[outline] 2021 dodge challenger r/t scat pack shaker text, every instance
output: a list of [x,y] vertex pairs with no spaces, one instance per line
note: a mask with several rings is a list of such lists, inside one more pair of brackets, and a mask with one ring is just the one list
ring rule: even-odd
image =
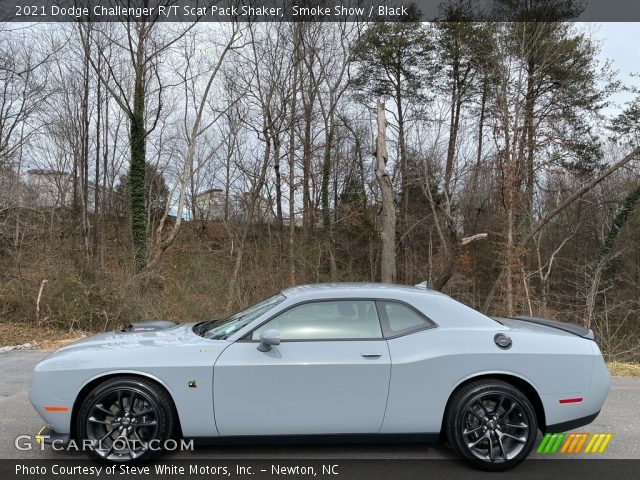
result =
[[534,317],[490,318],[422,285],[412,287],[378,284],[323,284],[292,287],[224,320],[187,324],[164,322],[142,322],[117,331],[87,338],[54,352],[36,366],[30,400],[47,424],[45,439],[86,444],[91,456],[118,462],[148,459],[162,448],[149,448],[180,435],[186,439],[271,441],[292,438],[301,441],[360,438],[430,440],[445,439],[457,453],[479,468],[498,470],[514,467],[532,451],[538,432],[561,432],[589,424],[598,414],[609,390],[610,376],[590,329]]

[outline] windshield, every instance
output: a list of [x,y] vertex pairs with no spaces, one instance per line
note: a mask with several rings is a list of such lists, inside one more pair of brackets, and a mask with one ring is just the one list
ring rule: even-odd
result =
[[205,328],[197,332],[204,337],[211,339],[225,339],[229,336],[242,328],[278,304],[285,300],[285,296],[281,294],[277,294],[254,305],[223,320],[219,321],[206,322]]

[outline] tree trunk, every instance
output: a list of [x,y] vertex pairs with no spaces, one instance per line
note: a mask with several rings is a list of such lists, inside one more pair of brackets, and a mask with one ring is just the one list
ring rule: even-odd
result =
[[276,132],[273,136],[274,154],[275,187],[276,189],[276,222],[278,233],[279,259],[278,263],[280,263],[282,257],[283,251],[284,225],[283,224],[282,197],[282,192],[280,164],[280,148],[281,142],[280,133]]
[[90,255],[90,223],[88,215],[88,183],[89,177],[88,173],[89,165],[89,129],[90,125],[89,110],[89,60],[85,57],[84,81],[83,88],[82,111],[82,143],[81,166],[80,170],[81,174],[81,214],[82,224],[81,228],[82,238],[83,258],[85,265],[88,264]]
[[98,220],[103,213],[99,207],[100,191],[100,173],[101,153],[100,149],[101,133],[101,85],[98,80],[96,96],[97,97],[96,128],[96,143],[94,189],[94,221],[93,244],[93,252],[94,258],[97,254],[98,246],[99,221]]
[[395,250],[396,234],[396,217],[393,187],[390,177],[386,169],[387,158],[386,137],[386,123],[384,102],[378,99],[377,106],[377,133],[375,174],[380,188],[381,194],[382,204],[379,215],[379,233],[382,245],[381,262],[381,281],[385,283],[395,283],[396,277],[396,254]]
[[324,242],[329,258],[329,263],[332,281],[337,281],[337,267],[335,259],[334,250],[333,223],[331,217],[329,197],[329,185],[331,174],[331,150],[335,133],[335,127],[333,113],[333,106],[330,106],[329,119],[327,127],[327,136],[325,143],[322,170],[321,197],[323,220]]
[[475,202],[478,188],[478,181],[482,163],[483,147],[483,139],[485,118],[485,114],[487,95],[487,88],[488,88],[486,75],[483,81],[483,86],[481,100],[480,113],[478,129],[478,144],[476,154],[476,164],[472,182],[472,197]]
[[478,130],[478,144],[476,161],[476,165],[479,170],[482,161],[483,147],[483,133],[485,117],[485,113],[487,96],[487,90],[488,88],[487,83],[488,81],[486,76],[483,81],[483,87],[481,101],[481,105],[479,121]]
[[309,96],[304,106],[304,124],[305,126],[303,144],[303,224],[303,232],[306,239],[315,223],[311,203],[311,197],[309,185],[311,173],[311,152],[312,134],[311,130],[312,124],[313,100],[314,98],[313,89],[310,87]]
[[291,100],[291,111],[290,115],[292,120],[289,129],[289,284],[293,286],[296,282],[295,249],[295,131],[296,123],[295,121],[296,115],[298,84],[300,27],[297,22],[294,26],[294,36],[293,40],[294,44],[293,81],[293,90]]
[[506,256],[505,274],[506,276],[506,303],[507,315],[510,317],[514,316],[514,303],[513,280],[513,271],[515,267],[515,260],[514,225],[514,188],[509,181],[507,196],[507,231]]
[[146,139],[145,118],[145,71],[144,54],[146,33],[144,23],[140,28],[136,56],[133,106],[133,110],[130,115],[130,147],[131,155],[129,175],[130,209],[130,217],[134,259],[134,273],[140,273],[145,269],[147,257],[147,230],[145,174],[146,158],[145,143]]
[[101,216],[101,225],[100,238],[101,242],[100,253],[100,268],[104,271],[106,260],[107,243],[106,240],[106,229],[107,203],[107,197],[111,201],[113,197],[111,190],[107,196],[107,174],[109,151],[108,143],[109,123],[109,101],[108,92],[105,93],[104,120],[103,161],[102,178]]
[[330,210],[329,191],[329,185],[331,173],[331,150],[335,131],[333,117],[332,113],[330,113],[331,117],[328,123],[324,151],[322,167],[321,201],[323,213],[323,224],[325,236],[326,237],[330,236],[332,231],[332,223]]
[[445,194],[448,200],[451,196],[450,187],[450,183],[453,171],[455,153],[459,124],[459,120],[461,105],[460,97],[458,88],[459,78],[459,65],[456,61],[453,66],[453,79],[451,87],[450,126],[449,136],[446,162],[445,168],[444,187]]
[[408,212],[410,199],[409,178],[406,154],[405,129],[404,109],[400,78],[398,77],[396,87],[396,103],[398,114],[398,148],[400,172],[401,184],[401,195],[400,199],[401,203],[401,224],[400,228],[402,233],[401,240],[402,264],[404,267],[402,271],[402,280],[406,280],[406,273],[409,269],[407,267],[409,262],[408,258],[410,247]]
[[137,274],[145,269],[147,254],[147,225],[146,204],[145,171],[146,156],[145,147],[144,102],[143,72],[136,72],[134,99],[134,111],[130,118],[130,142],[131,156],[129,178],[131,228],[134,254],[134,270]]
[[529,60],[527,71],[527,89],[525,101],[524,124],[526,135],[526,157],[525,161],[526,183],[526,213],[529,224],[533,224],[533,210],[535,182],[535,173],[534,166],[535,146],[534,142],[535,136],[534,116],[535,100],[535,63]]
[[225,224],[229,219],[230,196],[231,180],[231,164],[233,157],[233,153],[234,147],[236,143],[236,131],[234,127],[230,127],[229,134],[230,135],[227,150],[227,155],[225,167],[225,176],[224,209],[224,218]]

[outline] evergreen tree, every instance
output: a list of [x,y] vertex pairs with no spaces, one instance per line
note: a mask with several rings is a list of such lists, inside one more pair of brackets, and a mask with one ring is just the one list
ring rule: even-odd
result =
[[401,179],[400,195],[402,199],[402,211],[406,214],[408,202],[407,185],[406,125],[409,106],[418,111],[428,100],[428,86],[433,75],[434,65],[433,51],[434,47],[430,33],[421,21],[421,12],[412,4],[406,16],[397,22],[376,22],[365,31],[355,46],[354,59],[357,65],[357,71],[352,81],[352,85],[357,91],[357,97],[365,103],[370,104],[378,98],[388,96],[395,104],[395,121],[398,132],[398,163]]

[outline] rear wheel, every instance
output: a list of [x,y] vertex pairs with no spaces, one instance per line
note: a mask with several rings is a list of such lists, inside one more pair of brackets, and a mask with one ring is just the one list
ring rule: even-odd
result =
[[91,447],[88,451],[90,455],[99,459],[115,462],[125,462],[148,459],[162,451],[166,440],[171,437],[176,423],[172,400],[166,391],[150,380],[131,376],[122,376],[107,380],[96,387],[89,393],[80,406],[76,423],[76,436],[79,440],[91,442]]
[[467,384],[456,391],[450,402],[446,415],[445,426],[447,439],[456,452],[477,468],[494,471],[507,470],[514,467],[528,456],[534,445],[537,434],[537,422],[534,409],[527,397],[518,389],[506,382],[498,380],[481,380]]

